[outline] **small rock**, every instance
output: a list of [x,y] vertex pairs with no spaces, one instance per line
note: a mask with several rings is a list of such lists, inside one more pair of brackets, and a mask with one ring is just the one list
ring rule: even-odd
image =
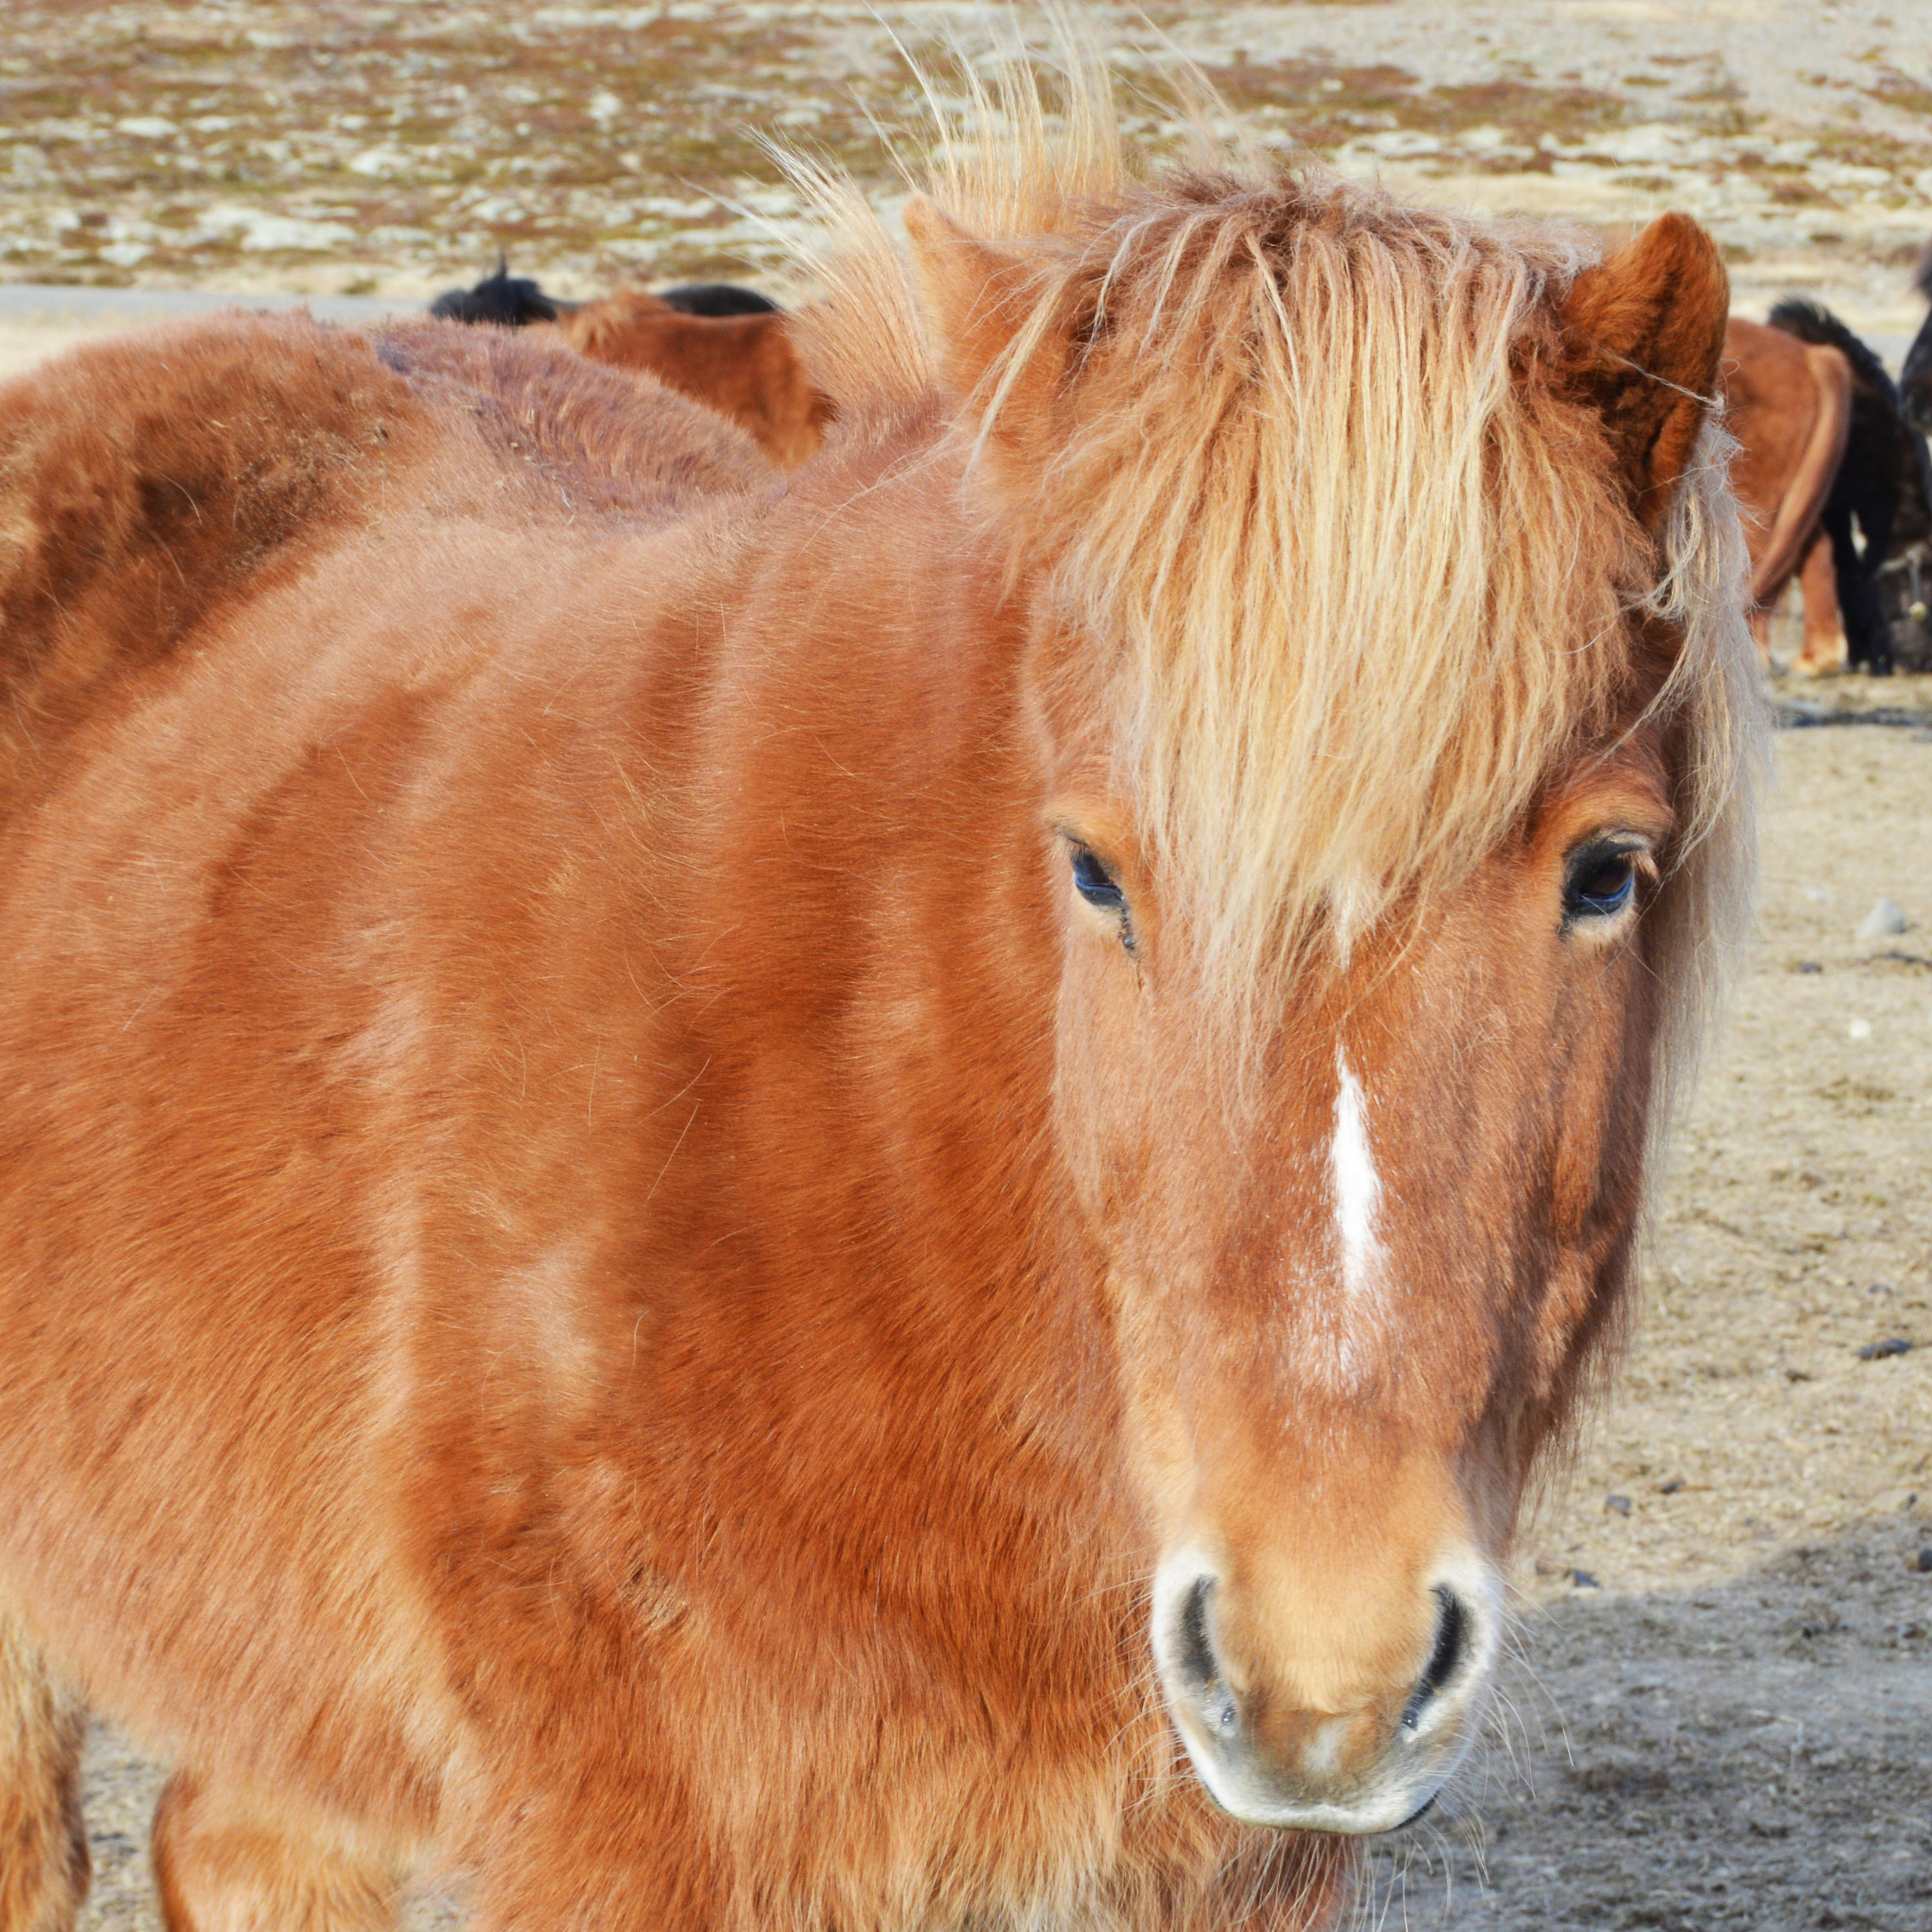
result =
[[1656,1484],[1656,1493],[1663,1495],[1670,1495],[1682,1491],[1685,1487],[1685,1480],[1680,1478],[1674,1477]]
[[1600,1587],[1598,1580],[1590,1573],[1580,1569],[1573,1569],[1568,1573],[1573,1587],[1579,1589],[1597,1589]]
[[1871,1039],[1872,1029],[1869,1022],[1862,1019],[1855,1019],[1848,1022],[1848,1037],[1855,1041],[1864,1041]]
[[1863,1345],[1857,1352],[1859,1360],[1869,1361],[1900,1355],[1910,1352],[1913,1344],[1905,1338],[1894,1336]]
[[1856,929],[1855,937],[1860,939],[1873,939],[1900,935],[1907,930],[1910,924],[1902,908],[1889,898],[1881,898]]
[[1606,1496],[1605,1505],[1606,1510],[1628,1518],[1631,1513],[1632,1506],[1631,1498],[1625,1495],[1612,1494]]
[[1918,1573],[1932,1573],[1932,1546],[1920,1549],[1915,1555],[1907,1555],[1906,1564],[1908,1570]]

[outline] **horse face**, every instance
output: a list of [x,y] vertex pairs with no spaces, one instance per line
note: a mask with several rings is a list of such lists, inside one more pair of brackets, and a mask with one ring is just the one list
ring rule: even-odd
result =
[[1671,814],[1658,749],[1643,740],[1556,779],[1518,837],[1398,937],[1366,936],[1236,1040],[1216,1032],[1191,1001],[1185,913],[1165,900],[1125,809],[1089,777],[1056,802],[1047,870],[1062,926],[1056,1089],[1060,1143],[1104,1264],[1130,1421],[1130,1454],[1158,1545],[1151,1638],[1169,1711],[1205,1784],[1226,1810],[1250,1821],[1359,1832],[1398,1825],[1427,1804],[1468,1747],[1499,1638],[1500,1560],[1534,1449],[1562,1415],[1590,1348],[1616,1305],[1639,1207],[1656,1014],[1644,920]]
[[1932,666],[1932,542],[1922,541],[1906,546],[1885,560],[1876,579],[1879,619],[1893,662],[1900,669],[1911,671]]
[[[906,211],[947,392],[971,427],[972,487],[1006,536],[1035,620],[1026,696],[1046,753],[1046,892],[1060,928],[1055,1097],[1057,1141],[1116,1325],[1129,1468],[1146,1500],[1155,1547],[1151,1641],[1170,1713],[1209,1791],[1243,1820],[1352,1832],[1397,1825],[1427,1804],[1466,1748],[1498,1639],[1499,1563],[1535,1448],[1560,1419],[1625,1276],[1641,1189],[1660,975],[1678,968],[1692,893],[1658,897],[1672,944],[1648,959],[1646,904],[1677,801],[1705,799],[1695,731],[1672,756],[1643,731],[1605,736],[1587,762],[1570,749],[1619,704],[1640,716],[1691,634],[1629,617],[1629,590],[1684,539],[1663,535],[1707,416],[1723,344],[1728,289],[1709,237],[1675,216],[1572,281],[1476,386],[1448,374],[1501,335],[1391,252],[1366,281],[1339,225],[1291,197],[1224,248],[1206,246],[1192,217],[1155,236],[1138,209],[1102,244],[1044,253],[975,239],[930,207]],[[1440,431],[1367,430],[1352,398],[1452,406]],[[1401,580],[1444,585],[1421,632],[1387,598]],[[1395,502],[1402,561],[1366,560]],[[1386,330],[1372,293],[1401,282],[1406,321]],[[1730,660],[1705,651],[1684,683],[1722,687]],[[1401,453],[1423,447],[1469,467],[1423,474]]]

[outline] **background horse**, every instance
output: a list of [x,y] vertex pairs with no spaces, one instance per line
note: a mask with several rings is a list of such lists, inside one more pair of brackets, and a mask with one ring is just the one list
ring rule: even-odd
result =
[[1876,354],[1829,311],[1806,298],[1783,300],[1771,310],[1768,325],[1802,341],[1832,346],[1845,356],[1852,379],[1851,413],[1845,450],[1821,513],[1821,527],[1830,543],[1835,584],[1852,665],[1887,673],[1893,668],[1895,631],[1909,668],[1921,668],[1925,651],[1914,648],[1910,611],[1899,609],[1895,587],[1908,580],[1900,566],[1932,539],[1932,500],[1925,440],[1903,420],[1897,390]]
[[70,1923],[77,1888],[71,1690],[175,1753],[155,1852],[170,1926],[377,1927],[426,1862],[467,1872],[479,1927],[1307,1927],[1334,1910],[1356,1835],[1425,1809],[1468,1749],[1500,1640],[1502,1564],[1533,1464],[1618,1328],[1655,1132],[1744,909],[1756,709],[1735,515],[1700,449],[1727,301],[1710,240],[1672,216],[1607,264],[1321,177],[1132,169],[1095,64],[1077,68],[1062,135],[1019,80],[907,222],[910,259],[850,200],[814,364],[842,419],[821,459],[784,481],[719,418],[519,335],[424,324],[374,336],[238,316],[88,349],[0,395],[0,895],[10,996],[0,1009],[0,1563],[10,1927]]
[[1836,669],[1845,661],[1846,644],[1838,607],[1830,538],[1822,526],[1823,514],[1845,452],[1851,423],[1852,377],[1847,359],[1836,347],[1801,342],[1785,332],[1733,318],[1726,332],[1722,376],[1727,427],[1739,445],[1730,469],[1730,485],[1742,508],[1751,565],[1752,624],[1762,657],[1769,663],[1769,614],[1793,574],[1802,567],[1805,622],[1803,646],[1792,669],[1812,673]]
[[[499,255],[498,268],[471,288],[446,291],[430,304],[430,315],[441,319],[517,328],[553,321],[586,306],[547,294],[535,280],[509,276],[505,257]],[[692,315],[722,317],[778,312],[779,305],[757,291],[735,284],[713,283],[680,285],[657,291],[656,299],[668,307]]]
[[689,312],[641,289],[625,289],[578,308],[560,320],[563,339],[590,360],[643,372],[726,415],[752,435],[771,461],[785,470],[794,468],[818,451],[835,413],[832,402],[810,378],[792,339],[791,318],[774,309],[720,312],[716,304],[702,312]]
[[698,284],[651,294],[641,288],[624,288],[592,303],[568,303],[547,294],[533,281],[509,277],[502,263],[495,274],[468,291],[451,291],[432,305],[432,313],[446,319],[517,328],[555,323],[570,345],[590,359],[645,372],[728,417],[748,431],[780,468],[792,468],[816,451],[834,413],[829,400],[807,375],[791,338],[788,322],[774,303],[754,291],[728,284]]
[[[1932,436],[1932,314],[1929,314],[1907,352],[1902,366],[1899,389],[1902,412],[1907,423],[1923,436]],[[1932,303],[1932,247],[1929,245],[1917,267],[1913,281],[1920,294]]]

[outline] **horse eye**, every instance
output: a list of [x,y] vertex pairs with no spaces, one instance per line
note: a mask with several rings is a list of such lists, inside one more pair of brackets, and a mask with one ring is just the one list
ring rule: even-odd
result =
[[1087,903],[1104,910],[1124,913],[1124,895],[1096,855],[1086,847],[1074,847],[1071,860],[1076,888]]
[[1638,854],[1628,849],[1599,848],[1583,852],[1573,865],[1563,896],[1566,921],[1607,918],[1622,912],[1634,893]]

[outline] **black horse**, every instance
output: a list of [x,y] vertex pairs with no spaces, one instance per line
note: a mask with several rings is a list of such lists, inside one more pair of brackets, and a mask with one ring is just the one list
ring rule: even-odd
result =
[[1822,512],[1822,526],[1831,539],[1838,601],[1852,665],[1883,675],[1894,669],[1932,670],[1932,628],[1927,628],[1924,588],[1932,585],[1932,482],[1925,442],[1903,413],[1900,395],[1875,352],[1825,308],[1805,298],[1781,301],[1767,318],[1771,326],[1807,342],[1835,347],[1845,355],[1853,375],[1851,421],[1845,455]]
[[[1932,435],[1932,313],[1929,315],[1905,357],[1900,385],[1901,405],[1906,422],[1921,435]],[[1929,245],[1915,273],[1914,283],[1920,293],[1932,303],[1932,245]]]

